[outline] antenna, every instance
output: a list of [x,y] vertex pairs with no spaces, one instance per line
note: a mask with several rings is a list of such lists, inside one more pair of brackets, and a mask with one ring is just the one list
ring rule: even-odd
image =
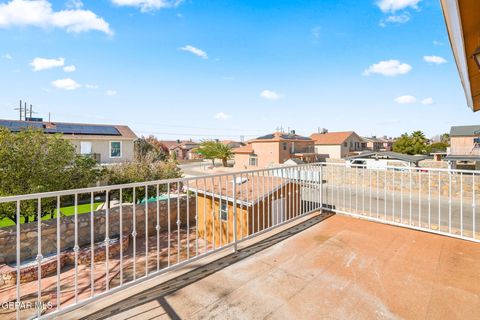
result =
[[23,104],[22,106],[22,100],[20,100],[19,108],[14,108],[14,110],[19,110],[19,120],[22,121],[23,107],[22,108]]

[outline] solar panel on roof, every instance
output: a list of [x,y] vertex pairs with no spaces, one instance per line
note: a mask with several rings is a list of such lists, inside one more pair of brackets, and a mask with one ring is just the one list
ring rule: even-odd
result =
[[46,133],[52,133],[50,134],[59,133],[66,134],[89,135],[109,135],[120,136],[121,134],[115,126],[103,125],[91,125],[71,124],[63,123],[53,124],[48,129],[45,124],[41,122],[14,121],[8,120],[0,120],[0,127],[4,127],[13,132],[18,132],[24,129],[30,128],[41,129]]
[[68,134],[74,134],[97,135],[120,135],[119,131],[113,126],[99,125],[94,125],[90,126],[86,125],[64,124],[57,124],[56,128],[57,132]]

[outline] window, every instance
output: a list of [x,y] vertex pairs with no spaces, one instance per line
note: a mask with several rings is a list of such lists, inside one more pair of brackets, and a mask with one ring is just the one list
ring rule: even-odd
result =
[[287,144],[285,141],[283,144],[283,150],[286,151],[287,149]]
[[258,160],[256,156],[251,156],[249,159],[249,166],[257,166],[258,164]]
[[121,147],[121,142],[117,141],[113,141],[111,142],[110,143],[110,157],[113,158],[119,158],[122,156]]
[[92,142],[81,141],[80,144],[80,154],[85,155],[92,154]]
[[221,221],[227,221],[228,219],[228,208],[227,203],[221,203],[220,210],[220,215]]
[[344,147],[348,147],[348,142],[344,142]]

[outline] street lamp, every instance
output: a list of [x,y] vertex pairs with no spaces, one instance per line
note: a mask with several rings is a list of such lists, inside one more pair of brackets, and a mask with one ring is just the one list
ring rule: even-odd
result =
[[480,47],[477,47],[477,48],[474,52],[472,56],[474,59],[479,69],[480,69]]

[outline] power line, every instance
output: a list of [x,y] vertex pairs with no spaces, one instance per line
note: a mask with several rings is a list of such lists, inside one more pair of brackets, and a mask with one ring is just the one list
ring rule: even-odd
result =
[[[167,127],[178,128],[188,129],[201,130],[215,130],[220,131],[243,132],[265,132],[265,129],[243,129],[223,128],[219,128],[197,127],[180,125],[168,124],[157,123],[151,122],[134,122],[128,121],[132,125],[147,125]],[[110,121],[118,123],[123,122],[123,120],[108,118],[91,116],[79,115],[56,113],[56,114],[69,117],[78,117],[89,118],[107,121]]]
[[[178,136],[199,137],[220,137],[218,136],[227,137],[239,137],[239,135],[234,135],[216,134],[218,135],[210,134],[200,134],[182,133],[162,132],[146,131],[142,131],[136,130],[136,132],[146,134],[165,135]],[[255,137],[258,135],[241,135],[244,137]]]

